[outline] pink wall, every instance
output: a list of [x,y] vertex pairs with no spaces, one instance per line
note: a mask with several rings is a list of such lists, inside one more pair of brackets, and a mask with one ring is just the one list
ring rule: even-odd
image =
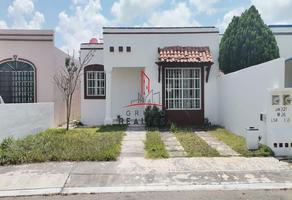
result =
[[[65,105],[62,98],[61,94],[58,90],[54,82],[53,78],[54,76],[64,64],[64,60],[66,56],[66,54],[60,50],[55,47],[54,42],[54,32],[51,30],[0,30],[0,62],[5,59],[11,58],[16,55],[20,58],[28,60],[34,64],[36,68],[37,80],[37,102],[55,102],[55,125],[59,125],[65,121]],[[80,114],[80,94],[76,94],[74,102],[73,116],[77,118]],[[78,89],[77,93],[80,92]]]

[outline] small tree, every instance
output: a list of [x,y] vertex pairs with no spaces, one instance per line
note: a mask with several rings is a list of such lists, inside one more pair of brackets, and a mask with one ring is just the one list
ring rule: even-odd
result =
[[228,73],[236,71],[250,66],[259,64],[279,57],[279,50],[274,36],[272,32],[266,24],[263,21],[258,11],[255,7],[256,6],[252,6],[247,10],[239,17],[234,17],[225,32],[222,38],[220,43],[219,58],[219,62],[220,68],[224,73]]
[[61,92],[66,105],[66,129],[69,130],[69,125],[71,114],[72,99],[77,86],[79,83],[80,76],[83,68],[88,64],[94,55],[94,50],[90,50],[86,55],[83,60],[79,56],[79,61],[75,60],[74,53],[73,56],[68,55],[65,59],[65,65],[54,77],[54,81]]

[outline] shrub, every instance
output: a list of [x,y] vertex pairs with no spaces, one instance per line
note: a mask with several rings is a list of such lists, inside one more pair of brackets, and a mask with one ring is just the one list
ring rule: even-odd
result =
[[145,123],[147,127],[160,127],[164,125],[164,115],[165,117],[164,111],[160,110],[159,109],[157,106],[147,106],[144,112]]
[[171,123],[170,130],[172,133],[176,133],[180,130],[179,129],[175,123]]

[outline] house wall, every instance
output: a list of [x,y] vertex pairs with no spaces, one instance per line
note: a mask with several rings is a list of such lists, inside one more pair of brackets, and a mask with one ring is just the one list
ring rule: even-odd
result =
[[[84,96],[84,71],[82,71],[81,78],[81,88],[80,86],[81,95],[80,93],[81,99],[81,122],[86,125],[90,126],[101,125],[104,123],[105,113],[105,99],[85,99]],[[81,51],[80,55],[82,60],[89,54],[93,53],[94,56],[87,62],[86,66],[89,65],[98,64],[103,65],[103,45],[101,44],[92,44],[85,43],[81,44]]]
[[10,137],[14,137],[16,138],[23,137],[29,134],[34,134],[47,129],[54,127],[54,103],[31,103],[27,104],[0,104],[0,131],[1,129],[0,136],[0,141],[5,138]]
[[[217,123],[218,119],[217,104],[218,100],[217,79],[217,75],[219,70],[218,66],[219,38],[218,29],[214,28],[206,27],[204,28],[139,28],[135,29],[111,28],[104,28],[104,64],[105,70],[117,68],[138,68],[136,67],[145,68],[146,74],[151,78],[151,88],[153,88],[154,92],[162,92],[162,87],[161,82],[158,84],[158,66],[154,63],[158,61],[158,47],[173,46],[179,45],[182,46],[209,46],[213,57],[214,64],[211,69],[208,83],[205,83],[205,116],[213,123]],[[118,113],[118,108],[112,107],[112,118],[116,118],[115,114]],[[123,46],[124,50],[123,52],[118,52],[118,46]],[[109,52],[109,47],[112,46],[115,48],[115,52]],[[131,46],[131,52],[126,52],[126,47]],[[121,94],[120,98],[128,98]],[[117,90],[120,90],[117,85]]]
[[275,88],[285,88],[285,59],[281,58],[244,69],[225,75],[221,75],[219,78],[219,124],[231,131],[237,134],[244,136],[245,134],[245,128],[252,126],[259,128],[260,133],[263,137],[264,144],[266,142],[265,133],[265,122],[260,121],[260,114],[267,112],[267,107],[268,89]]
[[292,25],[271,25],[269,26],[275,36],[279,48],[280,56],[281,57],[288,59],[286,58],[291,58],[292,56],[292,47],[291,49],[292,41]]
[[[0,31],[0,62],[5,59],[13,58],[13,55],[17,55],[20,58],[25,59],[33,63],[36,68],[36,102],[55,102],[55,118],[54,125],[57,126],[65,122],[65,105],[61,94],[55,84],[53,79],[56,73],[58,73],[64,64],[66,54],[54,46],[54,32],[50,30],[1,30]],[[73,116],[77,118],[80,114],[80,98],[79,93],[81,92],[77,90],[73,105]]]

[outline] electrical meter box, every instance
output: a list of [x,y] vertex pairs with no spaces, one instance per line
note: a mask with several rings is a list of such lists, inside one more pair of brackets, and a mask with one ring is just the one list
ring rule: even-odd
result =
[[267,140],[267,144],[274,152],[276,156],[292,156],[292,88],[285,88],[283,89],[273,89],[269,90],[268,100],[267,119],[267,127],[266,132]]

